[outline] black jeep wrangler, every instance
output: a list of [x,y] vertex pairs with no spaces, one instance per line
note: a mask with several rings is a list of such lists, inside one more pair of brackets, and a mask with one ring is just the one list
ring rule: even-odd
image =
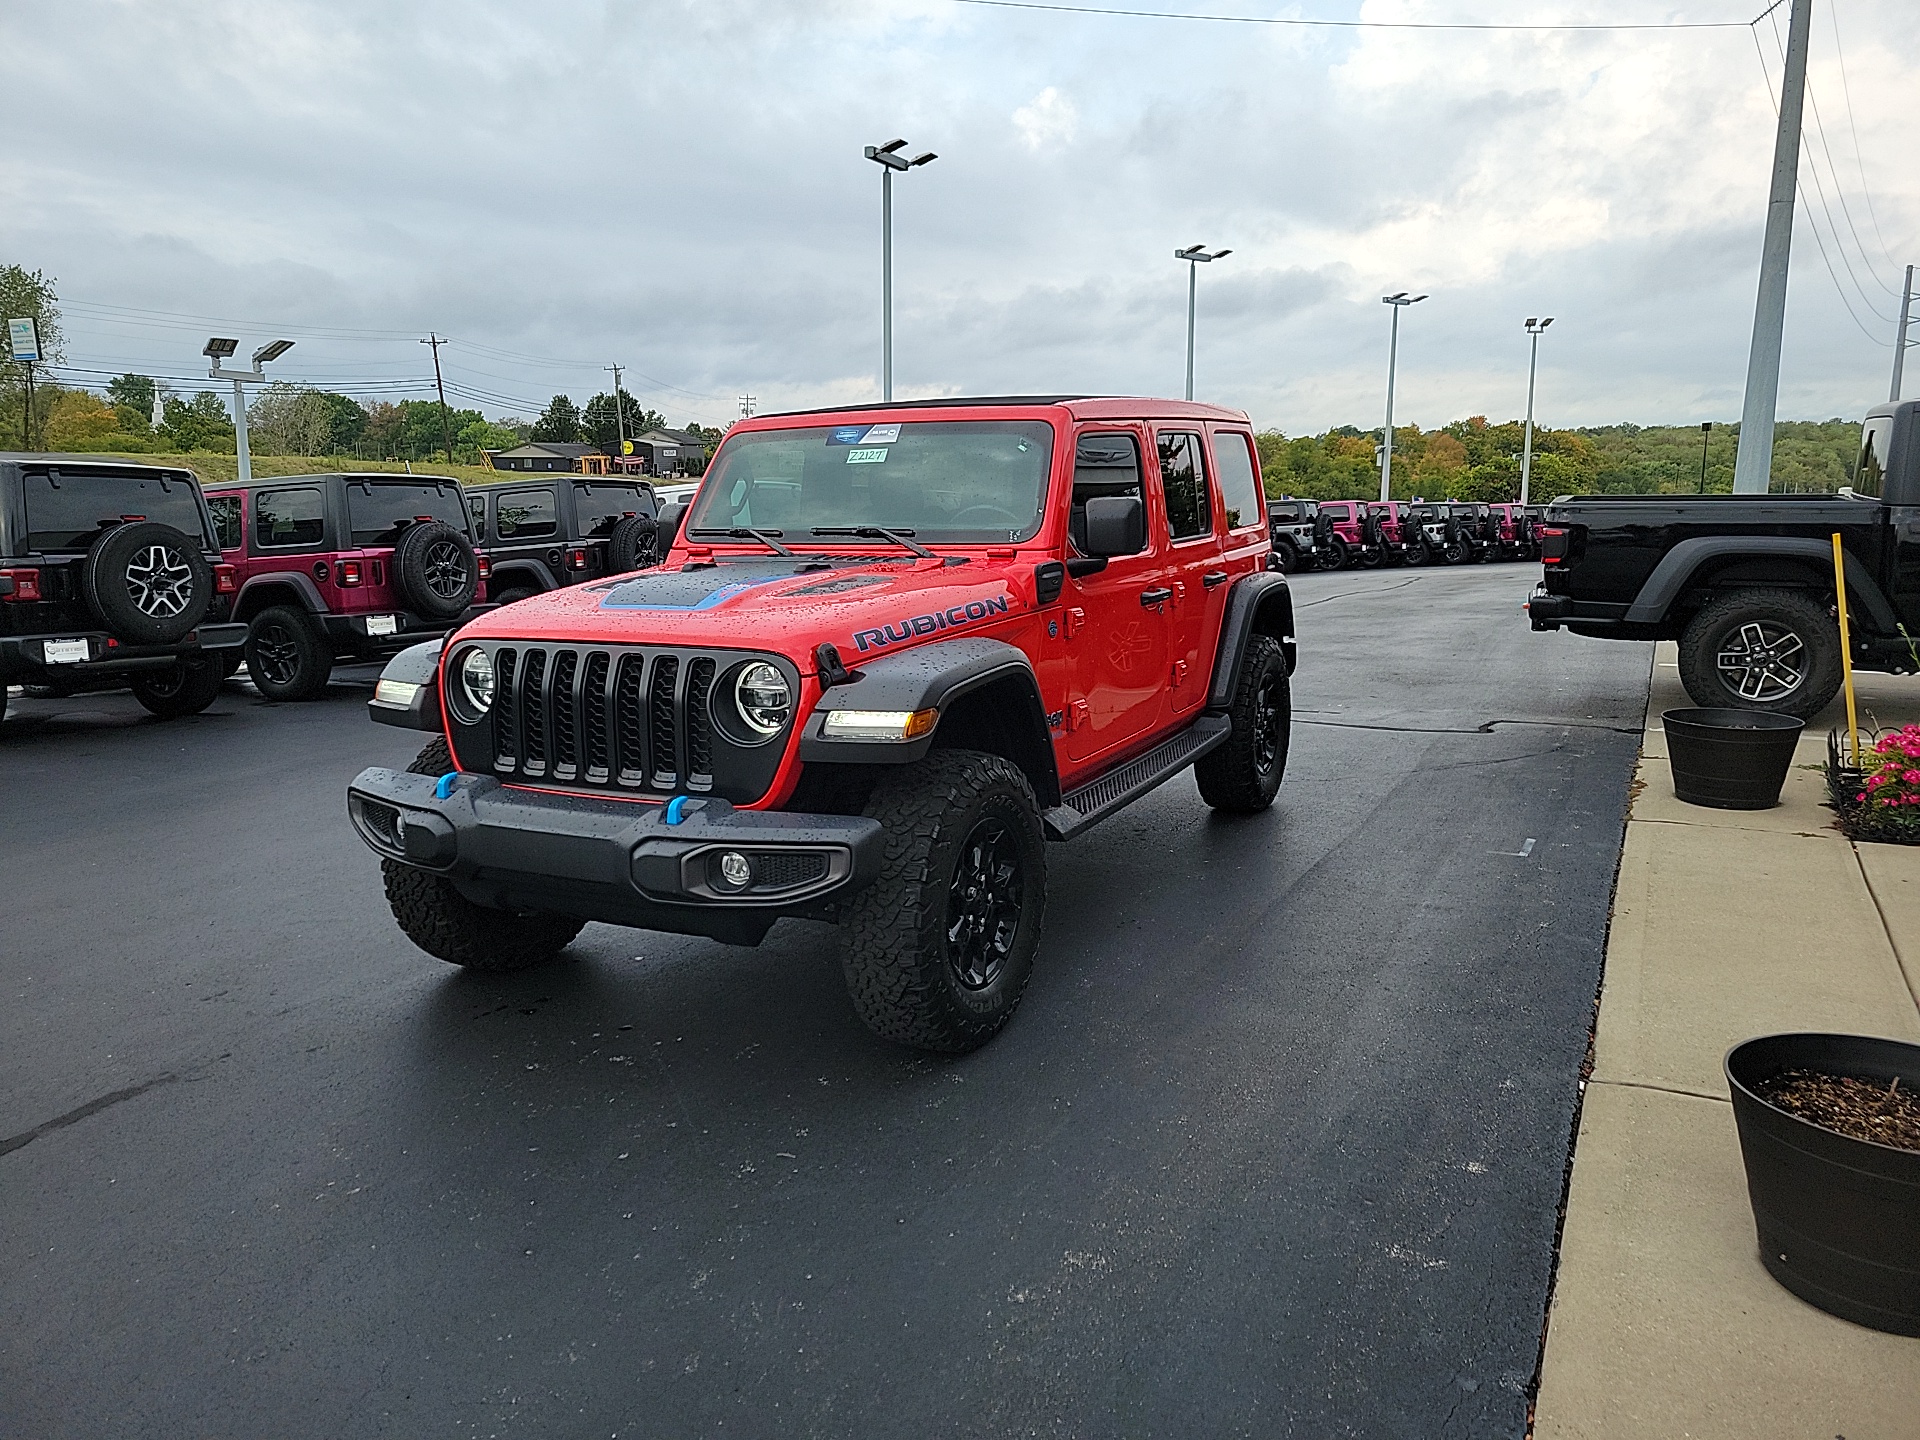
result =
[[205,499],[192,471],[105,461],[86,455],[0,454],[0,715],[5,715],[7,686],[26,685],[61,694],[125,683],[148,711],[167,718],[201,712],[218,696],[226,671],[222,658],[245,643],[246,626],[228,623],[235,573],[222,563]]
[[467,502],[477,544],[490,563],[489,600],[502,605],[583,581],[646,568],[658,562],[657,529],[660,507],[650,483],[633,478],[553,475],[541,479],[468,489]]

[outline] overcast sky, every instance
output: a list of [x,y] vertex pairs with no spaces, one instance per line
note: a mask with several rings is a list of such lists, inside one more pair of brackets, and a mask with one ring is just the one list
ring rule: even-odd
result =
[[[194,377],[207,334],[298,340],[274,373],[321,385],[430,394],[429,328],[448,336],[447,377],[491,415],[531,415],[557,390],[583,401],[623,362],[631,390],[676,422],[725,423],[749,390],[764,411],[879,396],[879,173],[861,147],[900,135],[941,158],[896,183],[896,394],[1181,393],[1187,272],[1171,251],[1197,241],[1235,252],[1200,273],[1198,393],[1292,433],[1381,419],[1390,290],[1431,291],[1403,320],[1397,418],[1429,426],[1472,413],[1514,417],[1525,407],[1526,315],[1557,316],[1541,348],[1539,416],[1547,424],[1729,420],[1740,408],[1775,120],[1755,34],[1779,83],[1774,24],[1744,27],[1766,0],[1159,0],[1151,9],[1372,21],[1741,21],[1737,28],[1538,33],[1312,28],[1043,13],[936,0],[201,0],[191,3],[0,4],[9,122],[0,170],[0,257],[58,277],[73,368]],[[1920,257],[1920,168],[1912,164],[1920,6],[1909,0],[1815,0],[1809,121],[1779,409],[1783,418],[1854,416],[1885,394],[1902,266]],[[1816,226],[1853,309],[1822,263]]]

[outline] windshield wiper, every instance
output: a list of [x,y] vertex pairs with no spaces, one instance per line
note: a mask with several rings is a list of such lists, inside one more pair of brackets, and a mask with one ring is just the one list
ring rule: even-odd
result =
[[923,558],[936,558],[934,552],[920,545],[912,538],[917,532],[912,529],[894,529],[876,526],[811,526],[810,534],[817,536],[844,535],[862,538],[885,539],[900,545]]
[[783,530],[746,527],[716,528],[709,527],[699,527],[688,531],[688,535],[758,540],[782,557],[792,558],[795,553],[779,542],[784,534]]

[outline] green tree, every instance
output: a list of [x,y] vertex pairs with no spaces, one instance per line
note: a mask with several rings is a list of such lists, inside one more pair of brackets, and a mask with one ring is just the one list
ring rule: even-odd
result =
[[[613,395],[603,393],[594,395],[582,413],[581,426],[584,440],[610,455],[618,453],[621,428],[619,412]],[[649,430],[666,428],[665,418],[657,412],[643,406],[622,386],[619,393],[621,407],[624,411],[626,438],[631,439]]]
[[564,393],[552,397],[547,407],[534,422],[530,436],[533,441],[555,443],[578,443],[581,438],[581,414],[579,408]]
[[188,400],[168,396],[164,403],[162,433],[178,450],[186,452],[200,450],[231,454],[235,449],[233,424],[223,399],[216,392],[201,390]]
[[107,391],[110,398],[117,406],[122,406],[139,414],[143,429],[149,424],[158,384],[150,377],[128,373],[107,382]]
[[348,397],[330,392],[317,392],[319,401],[324,406],[327,418],[328,436],[324,453],[338,455],[351,454],[367,430],[368,412],[360,403]]

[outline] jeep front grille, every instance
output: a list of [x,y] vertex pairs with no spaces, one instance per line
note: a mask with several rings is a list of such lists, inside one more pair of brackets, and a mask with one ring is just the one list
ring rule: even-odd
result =
[[711,791],[714,786],[716,736],[708,705],[725,659],[711,655],[630,650],[502,645],[493,651],[497,698],[493,710],[494,770],[501,778],[531,783],[655,794]]

